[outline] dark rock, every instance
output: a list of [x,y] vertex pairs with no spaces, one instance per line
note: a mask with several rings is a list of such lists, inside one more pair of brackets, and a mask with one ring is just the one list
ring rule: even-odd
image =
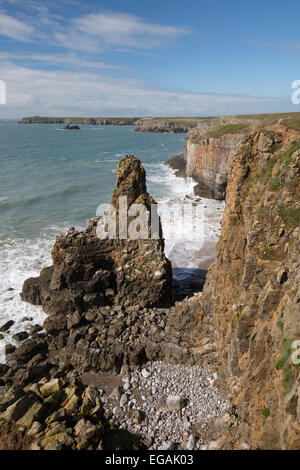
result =
[[72,126],[69,124],[67,124],[64,128],[64,130],[80,130],[80,127],[78,125],[74,125]]
[[41,325],[35,324],[37,325],[33,325],[30,329],[30,334],[33,335],[43,330],[43,327]]
[[12,354],[16,349],[16,347],[14,345],[8,344],[5,347],[5,354],[8,355]]
[[69,317],[67,321],[67,328],[70,329],[75,327],[75,328],[79,326],[81,324],[82,320],[81,316],[80,316],[79,312],[76,312],[70,316]]
[[52,315],[46,318],[43,324],[43,328],[45,329],[47,333],[54,336],[58,334],[61,331],[65,330],[67,327],[67,317],[63,314],[55,314],[57,315]]
[[32,359],[35,355],[41,353],[39,354],[45,355],[48,349],[48,345],[46,341],[43,339],[28,339],[15,351],[12,357],[15,360],[25,363]]
[[6,364],[1,364],[0,362],[0,376],[1,378],[4,374],[5,375],[9,368]]
[[27,331],[23,331],[18,333],[17,332],[14,336],[13,334],[13,339],[20,342],[21,341],[23,341],[29,337],[29,335]]
[[182,177],[182,178],[186,176],[186,162],[182,153],[181,155],[177,155],[171,158],[165,162],[165,164],[174,170],[177,177]]
[[3,332],[4,332],[8,331],[15,322],[12,320],[10,320],[8,321],[0,327],[0,331]]

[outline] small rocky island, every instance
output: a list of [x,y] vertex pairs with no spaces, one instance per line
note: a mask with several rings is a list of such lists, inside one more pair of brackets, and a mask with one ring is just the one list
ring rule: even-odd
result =
[[77,125],[73,125],[73,126],[69,124],[67,124],[64,128],[64,130],[80,130],[80,127]]

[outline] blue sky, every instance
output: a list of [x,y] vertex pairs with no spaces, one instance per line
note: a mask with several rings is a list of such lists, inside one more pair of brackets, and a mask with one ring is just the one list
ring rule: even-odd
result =
[[187,0],[180,2],[165,0],[147,2],[131,0],[91,1],[64,0],[60,1],[12,0],[0,1],[0,79],[5,81],[7,89],[7,104],[0,106],[0,118],[37,114],[48,115],[108,116],[117,115],[214,115],[253,112],[300,111],[300,106],[291,104],[291,83],[300,78],[299,61],[300,57],[299,2],[270,0],[245,2],[230,0]]

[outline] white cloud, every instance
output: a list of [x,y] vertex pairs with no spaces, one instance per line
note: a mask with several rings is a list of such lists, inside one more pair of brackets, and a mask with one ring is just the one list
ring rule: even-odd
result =
[[0,13],[0,35],[2,35],[14,39],[22,41],[28,41],[32,40],[33,28],[29,25],[14,18],[4,13]]
[[299,53],[300,47],[300,42],[282,42],[266,41],[261,43],[262,46],[265,47],[279,50],[288,51]]
[[200,116],[265,112],[298,111],[297,107],[288,99],[274,98],[262,98],[240,95],[235,95],[175,92],[169,90],[152,87],[151,84],[134,79],[108,77],[98,73],[35,70],[15,65],[3,58],[0,62],[0,79],[6,81],[7,93],[7,105],[0,105],[0,118],[11,118],[34,115],[121,116],[167,116],[194,116]]
[[[167,46],[178,37],[192,33],[189,29],[179,26],[173,26],[148,22],[144,19],[133,15],[117,12],[106,12],[89,14],[74,18],[65,18],[50,11],[47,6],[33,2],[24,9],[22,20],[9,16],[5,13],[0,13],[0,34],[21,41],[31,41],[47,44],[58,45],[63,48],[83,51],[98,52],[110,48],[121,48],[125,51],[130,48],[149,50]],[[23,7],[26,5],[19,4]]]
[[42,54],[32,54],[4,52],[0,52],[0,59],[22,61],[23,65],[29,62],[27,61],[57,66],[63,66],[64,68],[81,69],[83,70],[88,69],[124,69],[124,67],[103,62],[96,60],[93,61],[85,58],[75,53]]
[[72,20],[72,24],[76,30],[80,31],[87,35],[91,35],[99,38],[107,44],[111,46],[126,47],[134,47],[147,49],[164,46],[176,37],[191,33],[188,29],[181,27],[177,27],[146,22],[144,19],[129,14],[119,13],[107,13],[103,12],[98,14],[91,14],[78,18]]

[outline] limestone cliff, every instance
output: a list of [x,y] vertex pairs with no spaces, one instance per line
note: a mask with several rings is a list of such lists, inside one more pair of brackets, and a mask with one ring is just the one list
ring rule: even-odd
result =
[[[300,381],[299,366],[291,359],[295,345],[294,341],[300,338],[300,133],[278,124],[249,134],[243,141],[233,162],[227,190],[226,209],[223,217],[222,232],[217,248],[215,261],[209,270],[199,311],[203,330],[212,332],[216,343],[220,367],[221,382],[227,386],[233,404],[237,407],[242,424],[237,430],[235,438],[235,448],[239,448],[239,442],[246,442],[250,448],[273,449],[300,449]],[[223,436],[224,442],[229,436]]]
[[197,183],[194,189],[195,194],[203,197],[221,200],[225,199],[227,182],[232,162],[241,141],[254,123],[250,120],[241,121],[240,119],[226,118],[215,118],[217,119],[204,120],[200,122],[197,128],[191,130],[187,137],[186,141],[184,157],[186,161],[186,175],[193,178]]
[[145,132],[168,133],[185,133],[189,132],[192,128],[196,127],[201,119],[197,118],[143,118],[137,121],[135,130],[139,132]]
[[196,195],[204,197],[223,200],[226,196],[226,188],[233,159],[242,140],[251,130],[263,128],[268,125],[272,125],[280,121],[289,128],[299,131],[300,127],[299,113],[282,113],[280,114],[242,115],[238,116],[224,116],[219,118],[199,119],[197,126],[193,127],[187,135],[184,156],[186,163],[186,176],[191,177],[198,183],[194,190]]

